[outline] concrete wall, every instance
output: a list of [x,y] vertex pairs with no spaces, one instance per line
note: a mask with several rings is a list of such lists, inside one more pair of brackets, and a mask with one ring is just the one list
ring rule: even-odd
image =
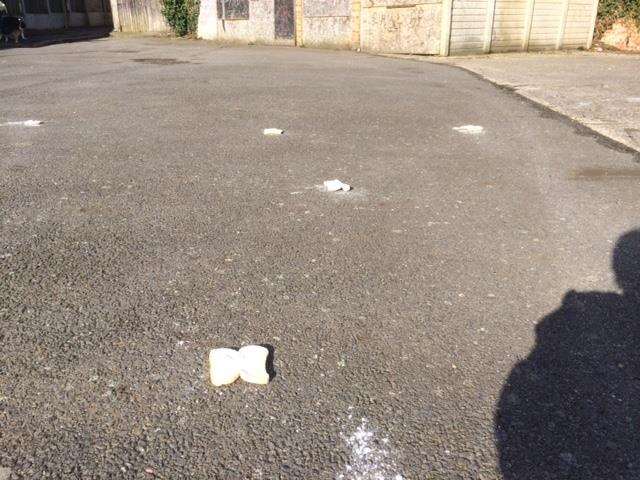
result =
[[218,39],[228,41],[232,40],[250,43],[276,43],[275,36],[274,0],[249,0],[249,19],[217,19],[217,33]]
[[450,42],[448,47],[451,54],[487,53],[492,52],[545,50],[565,48],[589,48],[592,40],[598,0],[453,0],[450,27]]
[[198,36],[207,39],[231,40],[247,42],[297,44],[301,46],[364,49],[369,51],[407,53],[437,54],[440,48],[442,0],[364,0],[296,0],[295,6],[296,28],[296,40],[277,40],[274,30],[274,0],[249,0],[249,18],[217,19],[221,5],[219,0],[202,0]]
[[362,19],[361,41],[363,50],[378,52],[395,53],[430,54],[438,54],[440,50],[442,15],[442,0],[363,0],[361,13]]
[[[308,47],[358,48],[374,52],[440,55],[589,47],[593,36],[598,0],[295,0],[295,44]],[[294,40],[278,41],[274,29],[274,0],[249,0],[249,16],[242,19],[217,20],[215,0],[202,0],[200,23],[200,37],[251,42],[293,44]],[[288,0],[275,0],[277,6]],[[242,13],[246,16],[246,3]],[[278,19],[285,18],[275,12]]]
[[213,40],[217,39],[218,31],[217,6],[216,0],[200,0],[200,9],[198,21],[198,33],[197,31],[198,38],[209,40]]
[[586,41],[588,49],[591,46],[597,12],[597,3],[594,4],[593,0],[568,0],[567,14],[561,48],[575,48],[584,47]]
[[302,12],[302,35],[301,44],[307,46],[328,46],[340,48],[348,48],[352,46],[352,9],[351,0],[304,0]]

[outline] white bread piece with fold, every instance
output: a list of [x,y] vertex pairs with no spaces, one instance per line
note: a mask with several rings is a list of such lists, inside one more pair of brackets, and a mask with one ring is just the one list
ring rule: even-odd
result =
[[269,375],[266,369],[266,364],[269,353],[267,348],[257,345],[249,345],[244,347],[240,348],[239,352],[240,358],[240,378],[247,382],[257,384],[268,384],[269,380]]
[[217,348],[210,351],[209,355],[210,377],[211,381],[214,386],[219,386],[231,384],[240,376],[240,353],[234,349],[226,348]]

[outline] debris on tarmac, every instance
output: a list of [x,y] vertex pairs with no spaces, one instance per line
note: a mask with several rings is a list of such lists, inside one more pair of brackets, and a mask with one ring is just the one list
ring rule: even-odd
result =
[[20,121],[8,122],[1,124],[0,125],[3,126],[19,126],[34,127],[39,126],[43,124],[43,121],[37,120],[27,120],[23,121]]
[[246,382],[258,384],[267,384],[269,381],[269,375],[266,369],[266,364],[269,353],[267,348],[257,345],[248,345],[237,350],[226,348],[222,348],[212,349],[209,354],[210,374],[211,383],[215,386],[219,386],[231,384],[239,377]]
[[351,186],[348,184],[346,184],[337,179],[332,180],[328,180],[324,182],[324,187],[327,192],[335,192],[341,190],[346,192],[351,190]]
[[484,133],[484,129],[482,126],[474,125],[463,125],[465,126],[455,127],[452,129],[460,133],[472,135],[478,135]]
[[[351,453],[349,461],[345,467],[345,472],[336,476],[337,480],[358,479],[377,479],[404,480],[404,476],[398,472],[398,468],[394,460],[394,456],[388,437],[379,438],[378,431],[371,426],[367,418],[361,417],[361,423],[352,434],[342,433],[342,437]],[[349,419],[353,418],[351,413]]]
[[282,135],[284,132],[284,130],[276,128],[267,128],[263,130],[263,134],[269,136],[273,136]]
[[220,386],[233,383],[239,376],[240,369],[239,360],[239,354],[236,350],[225,348],[212,349],[209,354],[210,374],[211,381],[214,386]]
[[269,381],[269,375],[266,369],[266,364],[269,353],[267,348],[257,345],[251,345],[240,348],[239,352],[240,356],[240,378],[246,382],[258,384],[267,384]]

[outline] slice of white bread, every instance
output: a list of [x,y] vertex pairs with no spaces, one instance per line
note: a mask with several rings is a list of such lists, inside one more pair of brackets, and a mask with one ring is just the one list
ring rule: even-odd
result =
[[212,349],[209,354],[210,377],[211,381],[214,386],[220,386],[233,383],[240,375],[240,353],[235,350],[227,348],[220,348],[216,349]]
[[240,377],[247,382],[257,384],[267,384],[269,381],[269,375],[266,369],[266,364],[269,353],[268,349],[264,347],[256,345],[249,345],[239,349],[240,361]]

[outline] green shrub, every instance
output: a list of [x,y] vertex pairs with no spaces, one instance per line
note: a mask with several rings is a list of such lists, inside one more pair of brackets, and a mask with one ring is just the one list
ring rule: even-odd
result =
[[168,24],[177,36],[183,36],[196,33],[199,13],[199,0],[162,0],[163,7],[162,12]]
[[598,18],[597,29],[599,36],[612,25],[616,20],[625,19],[634,20],[640,28],[640,0],[600,0],[598,8]]

